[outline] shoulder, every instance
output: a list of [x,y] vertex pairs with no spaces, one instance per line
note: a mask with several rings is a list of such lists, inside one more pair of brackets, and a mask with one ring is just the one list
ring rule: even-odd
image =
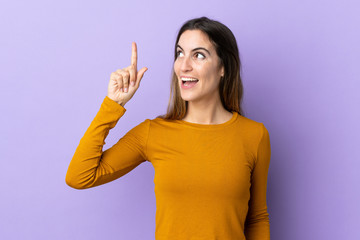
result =
[[269,132],[268,131],[264,123],[262,122],[255,121],[251,119],[241,116],[240,115],[240,120],[241,118],[245,129],[250,133],[251,133],[253,139],[257,146],[258,146],[265,142],[269,142],[270,140]]
[[247,146],[254,149],[255,152],[257,148],[258,148],[260,143],[265,141],[269,141],[269,133],[264,123],[259,121],[256,121],[247,117],[246,117],[239,115],[237,120],[237,129],[236,133],[244,139],[245,139]]
[[150,132],[156,132],[159,130],[163,130],[168,129],[172,127],[174,127],[174,121],[169,120],[165,120],[157,117],[158,118],[147,118],[143,120],[135,126],[132,130],[134,132],[143,134],[147,134]]
[[168,128],[175,127],[179,121],[177,120],[170,120],[158,117],[150,119],[145,119],[148,120],[150,125],[152,128],[157,127],[163,127]]
[[240,126],[248,132],[250,132],[256,135],[263,134],[264,131],[268,131],[267,130],[263,122],[256,121],[247,117],[241,116],[243,115],[238,115],[238,125]]

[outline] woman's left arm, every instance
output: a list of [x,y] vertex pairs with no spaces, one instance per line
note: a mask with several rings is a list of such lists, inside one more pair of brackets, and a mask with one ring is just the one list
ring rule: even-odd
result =
[[270,239],[270,230],[269,215],[267,209],[266,196],[268,171],[270,162],[271,152],[270,141],[269,134],[263,123],[261,123],[261,135],[258,147],[255,165],[251,177],[251,184],[250,193],[249,208],[245,224],[245,235],[247,240],[265,240]]

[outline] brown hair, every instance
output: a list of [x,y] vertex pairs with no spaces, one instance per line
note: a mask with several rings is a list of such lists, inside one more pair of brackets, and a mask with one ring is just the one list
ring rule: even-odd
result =
[[[200,30],[206,34],[214,45],[218,56],[220,59],[220,64],[224,66],[224,76],[221,78],[219,86],[219,93],[221,101],[225,109],[230,112],[234,111],[243,116],[244,114],[241,106],[243,94],[243,87],[240,74],[241,65],[237,43],[235,37],[229,28],[217,21],[209,19],[206,17],[202,17],[189,20],[185,22],[179,31],[177,37],[175,44],[175,55],[174,62],[177,58],[176,47],[180,38],[181,34],[187,30]],[[172,75],[170,96],[166,114],[158,116],[158,118],[162,118],[166,120],[179,120],[186,116],[188,102],[182,99],[181,96],[177,77],[173,70]]]

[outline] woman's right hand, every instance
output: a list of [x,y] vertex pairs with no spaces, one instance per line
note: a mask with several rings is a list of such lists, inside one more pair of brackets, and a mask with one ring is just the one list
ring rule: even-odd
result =
[[110,80],[108,86],[108,97],[123,106],[130,100],[135,93],[139,86],[142,78],[144,74],[147,69],[148,68],[144,67],[137,72],[137,47],[135,42],[132,43],[132,48],[131,65],[125,68],[116,70],[116,71],[111,73]]

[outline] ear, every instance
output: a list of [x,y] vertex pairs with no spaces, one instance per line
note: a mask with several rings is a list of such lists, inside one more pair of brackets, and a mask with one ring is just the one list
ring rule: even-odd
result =
[[221,66],[220,73],[221,73],[221,77],[224,77],[224,66]]

